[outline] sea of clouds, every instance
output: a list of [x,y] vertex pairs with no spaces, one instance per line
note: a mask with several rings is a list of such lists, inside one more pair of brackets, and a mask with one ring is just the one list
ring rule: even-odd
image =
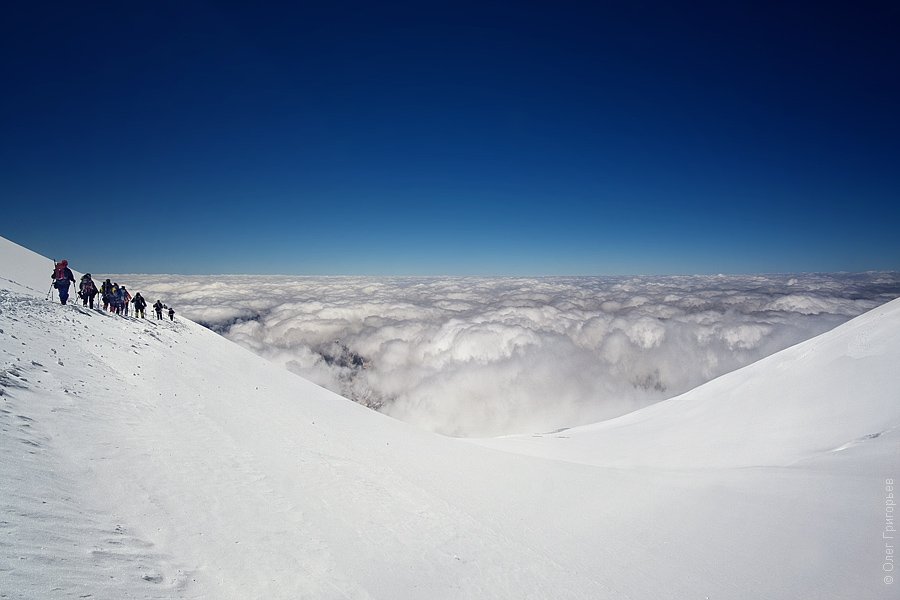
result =
[[186,316],[294,372],[358,402],[427,429],[456,436],[483,436],[553,430],[610,418],[681,393],[718,376],[827,330],[900,295],[900,273],[812,275],[525,278],[381,278],[333,277],[117,275],[113,278],[142,293],[151,305],[158,298]]

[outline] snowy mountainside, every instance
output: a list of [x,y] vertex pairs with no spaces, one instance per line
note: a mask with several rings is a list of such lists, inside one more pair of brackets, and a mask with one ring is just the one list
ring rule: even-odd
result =
[[[894,300],[819,336],[720,377],[682,395],[608,421],[540,436],[514,436],[481,441],[484,445],[529,454],[605,466],[625,467],[642,466],[679,468],[787,465],[867,439],[874,439],[900,425],[900,344],[897,337],[900,320],[900,300]],[[649,440],[653,443],[635,444],[635,439]]]
[[[53,272],[55,264],[54,260],[42,256],[7,239],[0,236],[0,289],[7,289],[38,297],[47,297],[52,280],[50,276]],[[72,268],[77,280],[83,274]],[[75,293],[71,293],[74,299]]]
[[[603,424],[533,440],[553,444],[573,443],[574,449],[542,458],[513,438],[476,443],[427,433],[359,406],[294,375],[188,320],[137,320],[44,300],[48,260],[9,244],[0,247],[0,531],[0,598],[277,598],[574,598],[680,599],[685,598],[890,598],[895,590],[883,583],[884,548],[878,527],[884,516],[884,477],[896,476],[897,421],[890,405],[881,421],[870,414],[897,388],[896,374],[881,359],[896,357],[900,328],[895,302],[846,324],[859,328],[812,340],[802,353],[763,362],[733,383],[636,412],[631,422]],[[772,450],[754,428],[723,461],[701,461],[702,453],[726,447],[696,434],[745,418],[783,417],[777,403],[763,395],[787,380],[802,400],[816,377],[835,390],[857,389],[861,417],[851,409],[830,411],[827,437],[821,421],[796,420]],[[843,343],[861,333],[852,358],[844,356]],[[30,291],[14,281],[27,281],[30,268],[39,273]],[[802,368],[808,380],[779,376]],[[678,460],[650,460],[659,454],[674,454]],[[859,430],[882,435],[857,440]],[[671,427],[671,439],[654,439]]]

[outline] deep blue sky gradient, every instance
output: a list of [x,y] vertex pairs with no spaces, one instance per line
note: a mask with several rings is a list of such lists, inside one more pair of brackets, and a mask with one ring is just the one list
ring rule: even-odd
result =
[[301,3],[291,5],[181,1],[154,3],[26,3],[6,8],[0,31],[4,82],[0,139],[0,234],[47,255],[67,258],[80,270],[111,272],[358,274],[604,274],[900,270],[900,5],[893,3],[700,3],[604,2],[434,3]]

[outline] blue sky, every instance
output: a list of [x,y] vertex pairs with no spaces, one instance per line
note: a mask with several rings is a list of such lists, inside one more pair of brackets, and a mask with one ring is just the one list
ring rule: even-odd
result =
[[140,7],[36,2],[11,9],[2,31],[4,86],[0,142],[0,234],[47,255],[67,258],[80,270],[120,272],[481,275],[727,273],[900,269],[900,103],[898,9],[883,3],[863,5],[728,3],[674,7],[667,3],[334,3],[289,7],[182,1]]

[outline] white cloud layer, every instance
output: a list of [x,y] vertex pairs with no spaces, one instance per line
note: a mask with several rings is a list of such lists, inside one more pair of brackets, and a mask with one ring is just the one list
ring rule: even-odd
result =
[[900,295],[900,272],[826,275],[575,278],[396,278],[119,275],[114,278],[143,294],[151,305],[158,297],[182,314],[222,333],[226,337],[340,394],[422,427],[451,435],[480,436],[551,430],[610,418],[683,392],[717,376],[816,335]]

